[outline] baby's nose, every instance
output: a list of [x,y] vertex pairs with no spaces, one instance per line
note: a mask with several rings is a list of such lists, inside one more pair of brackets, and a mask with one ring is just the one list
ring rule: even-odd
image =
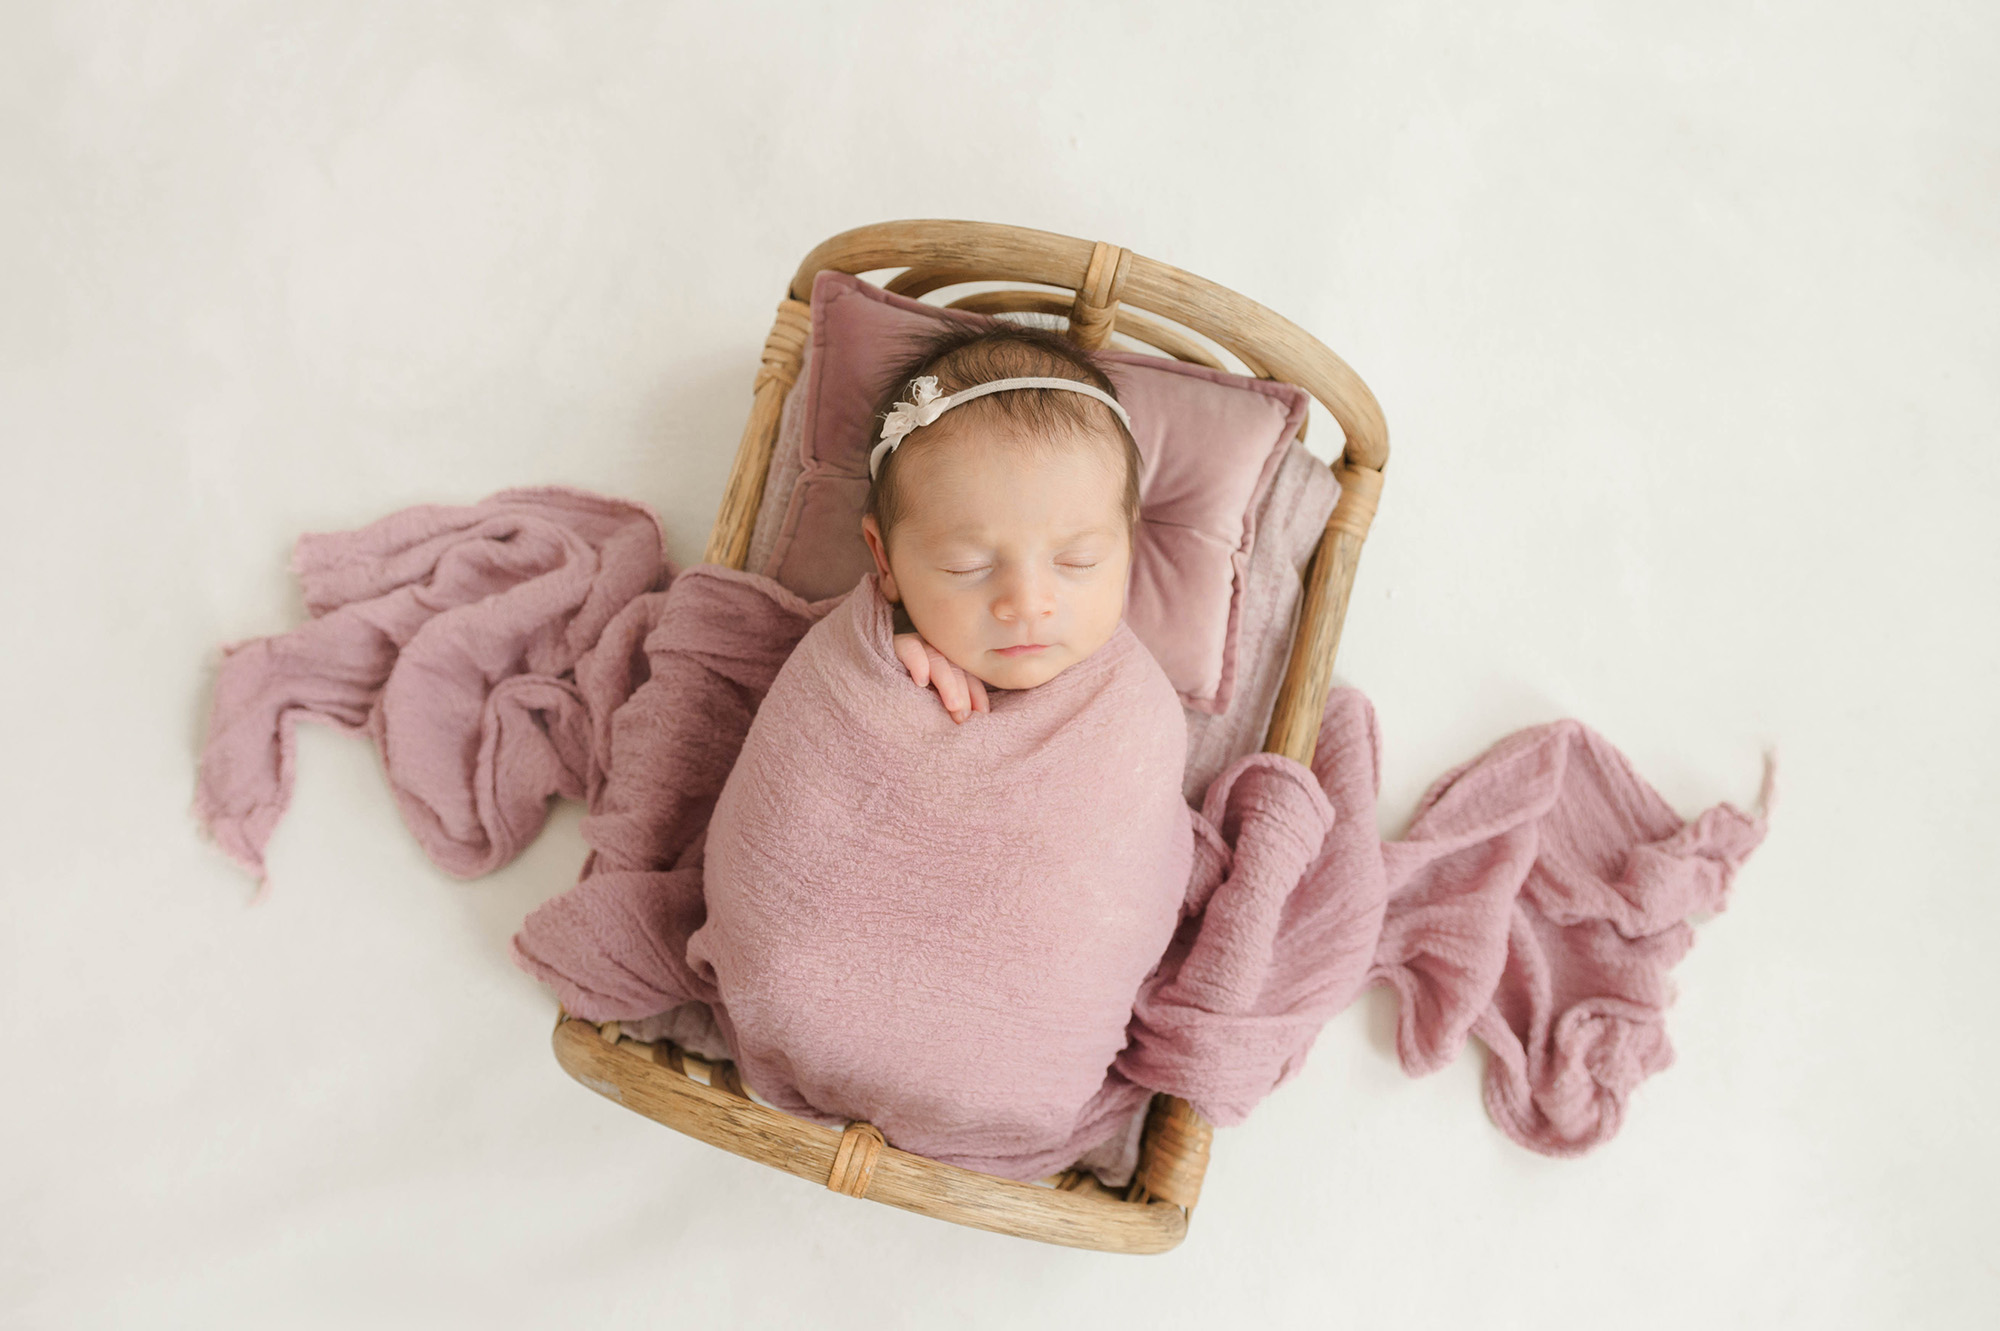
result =
[[1031,575],[1024,575],[1012,581],[995,603],[994,614],[1004,621],[1047,618],[1053,615],[1056,607],[1055,589],[1048,581]]

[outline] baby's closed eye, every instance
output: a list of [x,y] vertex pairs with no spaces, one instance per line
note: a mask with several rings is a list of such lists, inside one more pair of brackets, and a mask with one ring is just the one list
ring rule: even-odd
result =
[[[991,571],[993,566],[988,563],[974,566],[944,567],[940,570],[953,578],[968,578]],[[1096,568],[1101,561],[1086,557],[1056,560],[1055,567],[1072,571],[1086,571]]]

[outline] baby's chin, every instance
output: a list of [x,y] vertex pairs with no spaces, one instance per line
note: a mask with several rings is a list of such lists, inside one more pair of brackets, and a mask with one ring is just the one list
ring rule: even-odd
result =
[[972,672],[988,685],[1006,689],[1026,689],[1048,682],[1077,661],[1075,655],[1064,648],[1053,648],[1047,651],[1023,657],[1006,657],[993,652],[985,653],[977,669]]

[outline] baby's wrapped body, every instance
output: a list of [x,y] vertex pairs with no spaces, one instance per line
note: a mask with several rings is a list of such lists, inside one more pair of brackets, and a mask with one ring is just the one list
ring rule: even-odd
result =
[[[1034,1180],[1084,1159],[1117,1177],[1130,1172],[1131,1127],[1152,1090],[1185,1096],[1218,1123],[1235,1122],[1291,1072],[1325,1013],[1260,1008],[1279,910],[1325,839],[1333,810],[1311,770],[1272,755],[1251,755],[1217,779],[1200,814],[1180,794],[1185,728],[1170,681],[1122,624],[1102,647],[1043,685],[993,694],[990,711],[957,726],[893,657],[891,611],[873,574],[846,596],[808,605],[767,578],[704,565],[684,572],[647,607],[643,647],[592,665],[639,681],[603,736],[605,778],[582,829],[593,850],[578,884],[530,914],[513,944],[517,962],[555,989],[570,1013],[734,1058],[754,1094],[829,1127],[867,1119],[896,1146],[987,1173]],[[1351,993],[1365,972],[1374,926],[1362,911],[1351,947],[1315,955],[1316,989]]]
[[911,678],[892,652],[892,610],[873,575],[805,636],[772,684],[713,812],[704,859],[705,923],[687,942],[688,964],[721,998],[715,1009],[748,1085],[775,1106],[827,1124],[869,1120],[901,1148],[1011,1174],[1060,1168],[1128,1119],[1142,1094],[1105,1073],[1126,1043],[1136,995],[1165,952],[1183,913],[1194,855],[1193,815],[1180,794],[1186,732],[1174,686],[1126,626],[1088,658],[1034,689],[994,692],[990,712],[959,726]]

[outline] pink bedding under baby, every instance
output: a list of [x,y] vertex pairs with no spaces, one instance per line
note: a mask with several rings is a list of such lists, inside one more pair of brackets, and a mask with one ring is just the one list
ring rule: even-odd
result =
[[1404,839],[1386,844],[1374,833],[1379,742],[1368,702],[1351,688],[1330,695],[1312,768],[1263,753],[1238,760],[1213,781],[1198,813],[1179,797],[1180,730],[1171,687],[1129,633],[1043,687],[996,695],[993,712],[956,727],[888,655],[889,614],[872,577],[847,596],[809,605],[767,578],[703,565],[674,576],[648,510],[571,490],[506,491],[476,506],[411,508],[357,532],[302,538],[294,560],[313,620],[291,633],[226,648],[204,752],[196,811],[225,849],[254,870],[289,792],[293,723],[322,719],[372,736],[408,824],[440,867],[467,878],[504,864],[535,836],[553,794],[586,800],[589,853],[579,883],[528,917],[515,955],[579,1016],[676,1026],[709,1020],[757,1095],[821,1123],[867,1117],[903,1148],[1013,1178],[1042,1178],[1119,1136],[1152,1091],[1174,1093],[1226,1126],[1298,1071],[1322,1024],[1373,982],[1400,994],[1400,1058],[1414,1075],[1449,1063],[1472,1034],[1490,1049],[1485,1101],[1501,1129],[1533,1150],[1574,1155],[1616,1132],[1629,1091],[1672,1058],[1663,1025],[1671,968],[1691,942],[1688,916],[1721,908],[1733,872],[1763,837],[1763,821],[1723,804],[1685,824],[1594,732],[1568,721],[1521,731],[1433,785]]

